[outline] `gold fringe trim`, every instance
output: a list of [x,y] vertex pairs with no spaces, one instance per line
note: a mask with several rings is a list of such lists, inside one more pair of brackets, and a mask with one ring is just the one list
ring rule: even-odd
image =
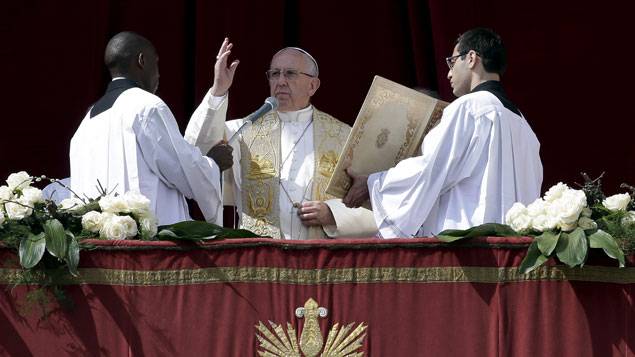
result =
[[[79,277],[73,277],[69,274],[56,279],[55,283],[62,285],[92,284],[101,285],[146,286],[162,286],[222,283],[274,283],[307,285],[361,283],[508,283],[534,281],[577,281],[622,284],[635,284],[635,268],[626,268],[591,266],[580,268],[570,268],[563,266],[547,267],[543,266],[528,274],[521,274],[516,267],[441,267],[411,268],[389,267],[377,268],[299,269],[267,267],[221,267],[193,269],[146,271],[93,268],[79,268]],[[5,269],[0,269],[0,285],[22,285],[39,284],[44,281],[44,275],[17,269]]]

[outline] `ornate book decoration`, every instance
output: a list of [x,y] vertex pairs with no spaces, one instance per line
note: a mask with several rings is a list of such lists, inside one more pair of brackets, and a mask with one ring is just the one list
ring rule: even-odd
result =
[[[351,182],[344,169],[350,166],[355,173],[368,174],[389,169],[404,159],[420,154],[420,148],[423,138],[440,120],[443,110],[448,104],[418,91],[388,80],[376,75],[364,101],[325,192],[341,198],[348,192]],[[370,208],[368,201],[366,208]]]

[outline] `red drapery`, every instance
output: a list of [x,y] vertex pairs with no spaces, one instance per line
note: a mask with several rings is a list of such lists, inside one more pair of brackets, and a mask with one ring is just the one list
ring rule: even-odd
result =
[[[632,356],[635,350],[635,310],[633,305],[635,268],[619,269],[599,254],[591,259],[583,269],[571,269],[551,264],[528,275],[518,274],[517,267],[525,254],[528,238],[488,238],[457,245],[441,244],[434,239],[285,242],[262,239],[215,242],[199,247],[163,242],[153,243],[125,242],[121,245],[97,241],[98,249],[82,252],[79,278],[66,280],[65,288],[76,304],[71,311],[54,308],[46,319],[25,294],[35,286],[19,285],[11,290],[3,289],[0,301],[0,352],[10,355],[182,355],[251,356],[260,350],[254,325],[272,321],[285,327],[288,321],[300,335],[305,322],[293,313],[311,297],[328,310],[328,316],[317,319],[323,337],[336,324],[363,323],[368,327],[361,351],[370,356]],[[19,281],[20,271],[5,263],[0,272],[0,282],[7,287]],[[1,261],[15,261],[14,253],[2,248]]]

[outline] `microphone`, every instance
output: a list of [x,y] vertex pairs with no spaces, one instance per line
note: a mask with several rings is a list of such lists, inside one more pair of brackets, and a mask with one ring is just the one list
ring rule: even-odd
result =
[[233,142],[244,129],[246,126],[250,125],[264,115],[270,111],[277,109],[278,105],[278,100],[274,97],[268,97],[260,108],[252,113],[246,117],[244,124],[234,133],[228,141],[229,145]]

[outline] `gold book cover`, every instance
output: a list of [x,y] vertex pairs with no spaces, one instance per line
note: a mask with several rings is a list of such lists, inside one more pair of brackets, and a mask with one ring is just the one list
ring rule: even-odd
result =
[[379,76],[375,76],[368,93],[364,101],[325,192],[341,199],[347,192],[352,182],[344,170],[350,166],[355,173],[368,174],[389,169],[402,160],[420,154],[420,148],[423,138],[440,120],[443,110],[449,103],[437,99],[416,90],[404,86]]

